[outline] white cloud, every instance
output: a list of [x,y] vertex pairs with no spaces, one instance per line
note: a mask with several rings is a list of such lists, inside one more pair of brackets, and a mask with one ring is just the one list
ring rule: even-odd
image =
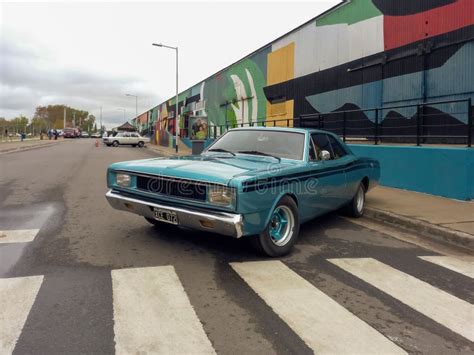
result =
[[0,115],[10,118],[18,114],[32,115],[37,105],[54,104],[65,104],[90,111],[97,116],[102,105],[104,120],[108,125],[123,122],[123,115],[116,107],[125,107],[127,120],[135,116],[135,98],[125,97],[125,93],[139,95],[139,114],[175,94],[174,51],[150,46],[154,41],[179,46],[180,56],[180,89],[185,89],[320,13],[338,2],[334,0],[297,3],[293,2],[161,2],[117,3],[0,3]]

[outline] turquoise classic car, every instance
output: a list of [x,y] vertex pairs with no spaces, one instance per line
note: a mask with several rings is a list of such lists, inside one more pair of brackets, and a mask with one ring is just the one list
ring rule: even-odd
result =
[[149,222],[157,226],[170,224],[237,237],[248,236],[259,250],[269,256],[275,257],[289,253],[297,239],[301,224],[316,217],[341,208],[350,216],[358,217],[363,214],[366,192],[378,184],[380,173],[379,162],[373,159],[357,157],[337,136],[329,132],[313,129],[249,127],[228,130],[200,155],[130,161],[112,164],[108,169],[107,182],[110,189],[105,196],[113,208],[142,215]]

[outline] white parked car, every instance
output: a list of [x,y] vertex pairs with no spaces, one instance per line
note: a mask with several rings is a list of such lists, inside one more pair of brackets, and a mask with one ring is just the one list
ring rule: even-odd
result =
[[110,136],[106,138],[103,138],[104,143],[108,146],[112,146],[117,147],[120,145],[131,145],[134,147],[138,146],[139,147],[143,147],[145,144],[150,142],[149,138],[141,136],[141,135],[135,132],[120,132],[115,136]]

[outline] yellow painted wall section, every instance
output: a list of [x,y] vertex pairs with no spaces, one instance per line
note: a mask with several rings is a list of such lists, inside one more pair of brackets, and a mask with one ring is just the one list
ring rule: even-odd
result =
[[[294,78],[294,72],[295,44],[293,42],[268,54],[267,63],[267,85],[271,85],[283,82]],[[289,100],[284,102],[273,104],[267,102],[267,121],[293,118],[293,100]],[[287,121],[282,121],[280,122],[276,122],[275,126],[287,126]],[[269,122],[268,125],[272,126],[274,122]],[[290,121],[290,126],[293,126],[293,121]]]
[[271,85],[283,82],[294,78],[294,58],[295,46],[294,42],[293,42],[268,54],[267,61],[267,85]]

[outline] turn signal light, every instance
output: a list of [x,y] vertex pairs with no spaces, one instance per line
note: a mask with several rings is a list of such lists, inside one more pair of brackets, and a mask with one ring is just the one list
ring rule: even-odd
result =
[[214,227],[214,223],[212,221],[206,220],[200,220],[201,226],[205,228],[213,229]]

